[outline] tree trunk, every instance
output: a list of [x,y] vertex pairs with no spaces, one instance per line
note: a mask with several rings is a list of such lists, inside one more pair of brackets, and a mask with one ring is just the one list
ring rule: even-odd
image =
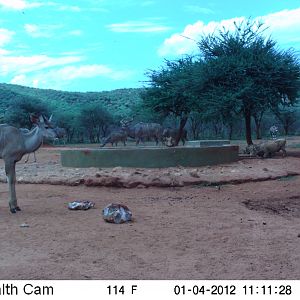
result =
[[255,118],[254,117],[255,123],[255,129],[256,135],[256,139],[261,139],[261,129],[260,131],[261,123]]
[[246,137],[246,139],[247,145],[251,145],[253,144],[251,132],[251,114],[249,110],[246,110],[244,114],[245,120]]
[[289,124],[290,125],[289,123],[285,123],[283,127],[284,127],[285,135],[287,136],[289,132],[289,126],[290,128]]
[[190,118],[190,126],[192,133],[193,139],[196,140],[199,138],[199,123],[195,118],[191,117]]
[[257,139],[261,139],[262,138],[261,133],[261,129],[262,119],[264,112],[265,111],[263,111],[258,114],[254,114],[253,118],[254,118],[255,123],[255,127],[256,137]]
[[180,124],[178,133],[175,140],[174,146],[178,146],[178,144],[181,138],[183,131],[184,128],[186,124],[188,118],[186,115],[184,118],[183,116],[180,120]]
[[233,131],[233,125],[231,122],[228,126],[228,130],[229,128],[228,133],[228,139],[231,140],[232,139]]

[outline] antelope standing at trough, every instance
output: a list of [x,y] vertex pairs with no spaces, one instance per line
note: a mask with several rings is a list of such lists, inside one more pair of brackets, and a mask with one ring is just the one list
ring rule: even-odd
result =
[[156,143],[157,146],[160,140],[161,142],[162,140],[163,127],[160,124],[156,123],[146,123],[140,122],[133,125],[132,123],[133,119],[126,120],[124,119],[120,121],[122,130],[125,131],[128,136],[135,139],[137,146],[142,140],[143,144],[146,139],[154,139]]
[[25,154],[31,153],[36,151],[41,145],[44,137],[49,138],[55,138],[56,135],[49,121],[45,117],[41,116],[37,117],[31,116],[31,121],[36,124],[36,127],[31,130],[27,133],[22,132],[18,128],[5,124],[0,124],[0,158],[4,159],[5,168],[5,172],[8,180],[9,192],[9,206],[11,213],[15,213],[21,210],[17,203],[16,191],[15,190],[16,175],[15,168],[16,162],[20,161]]

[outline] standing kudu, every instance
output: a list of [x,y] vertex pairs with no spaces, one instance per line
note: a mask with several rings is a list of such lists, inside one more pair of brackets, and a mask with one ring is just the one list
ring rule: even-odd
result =
[[49,138],[55,138],[56,136],[49,121],[45,117],[41,116],[39,117],[31,116],[31,120],[36,124],[36,127],[31,130],[27,133],[21,132],[18,128],[5,124],[0,124],[0,156],[4,161],[5,165],[5,169],[6,175],[8,179],[9,191],[9,205],[11,213],[15,213],[20,210],[17,201],[15,186],[16,179],[15,166],[16,162],[20,161],[25,154],[31,153],[36,151],[41,145],[44,137]]
[[[26,133],[25,134],[30,132],[30,130],[26,128],[19,128],[19,129],[22,133]],[[30,153],[29,154],[28,152],[27,157],[24,162],[27,163],[29,161]],[[34,160],[34,162],[37,162],[35,152],[33,152]]]
[[122,128],[122,130],[126,132],[128,136],[135,139],[137,146],[141,141],[143,142],[148,139],[154,139],[156,143],[157,146],[160,140],[161,142],[162,140],[163,127],[160,124],[156,123],[148,123],[140,122],[133,125],[132,123],[133,119],[126,120],[124,119],[120,121]]

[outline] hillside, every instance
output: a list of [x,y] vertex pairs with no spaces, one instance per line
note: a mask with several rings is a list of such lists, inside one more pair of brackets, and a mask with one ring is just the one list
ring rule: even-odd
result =
[[120,89],[111,91],[93,92],[70,92],[47,89],[42,89],[34,88],[11,84],[0,83],[0,113],[11,104],[10,102],[20,97],[26,98],[37,99],[35,100],[45,102],[53,108],[53,110],[71,110],[79,108],[82,104],[91,103],[98,103],[106,108],[115,115],[125,116],[130,113],[131,108],[140,102],[140,93],[143,89]]

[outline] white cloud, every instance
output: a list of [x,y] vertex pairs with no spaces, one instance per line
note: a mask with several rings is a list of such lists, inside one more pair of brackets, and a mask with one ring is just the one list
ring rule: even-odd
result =
[[0,6],[1,6],[7,9],[18,10],[24,10],[30,8],[34,8],[39,7],[43,5],[43,3],[39,2],[31,2],[23,0],[0,0]]
[[69,34],[73,36],[78,36],[82,35],[83,32],[80,30],[71,30],[73,31],[69,31]]
[[5,55],[7,55],[11,53],[10,51],[3,49],[0,48],[0,56]]
[[21,72],[13,77],[10,83],[19,84],[33,87],[61,89],[66,86],[72,81],[78,79],[86,79],[90,78],[101,77],[108,78],[114,80],[120,80],[127,79],[134,73],[131,71],[115,70],[105,65],[93,64],[94,65],[70,66],[66,66],[62,68],[49,70],[45,72],[40,72],[33,74],[24,74]]
[[12,31],[6,29],[0,28],[0,47],[6,44],[11,41],[12,37],[15,33]]
[[27,34],[34,38],[46,37],[47,38],[51,37],[55,34],[55,30],[60,29],[64,26],[60,25],[42,25],[30,24],[26,24],[25,23],[24,28]]
[[34,56],[0,56],[0,75],[5,76],[13,74],[17,75],[21,74],[25,74],[42,70],[53,67],[70,64],[71,63],[80,62],[83,58],[76,56],[71,56],[59,57],[55,58],[44,55],[36,55]]
[[166,39],[161,47],[159,48],[158,53],[161,56],[172,55],[176,55],[191,54],[198,51],[197,42],[203,34],[209,34],[214,32],[218,28],[224,27],[230,29],[234,29],[234,22],[239,22],[245,19],[242,17],[240,18],[235,18],[227,20],[223,20],[219,22],[215,22],[213,21],[208,23],[207,26],[203,21],[199,21],[191,25],[187,25],[182,33],[178,33],[174,34],[169,38]]
[[[189,54],[197,53],[198,51],[197,43],[203,34],[208,34],[213,33],[216,29],[220,29],[223,27],[230,30],[234,29],[234,22],[238,23],[246,19],[244,16],[220,21],[212,21],[206,24],[201,21],[186,26],[183,32],[174,34],[170,37],[166,39],[158,50],[158,54],[161,56]],[[271,36],[280,44],[291,45],[291,42],[299,42],[300,14],[300,8],[291,10],[286,10],[255,18],[258,20],[263,20],[266,26],[271,27],[265,32],[273,35]]]
[[104,65],[92,64],[94,65],[72,66],[67,66],[59,70],[54,70],[49,72],[48,75],[54,74],[54,75],[63,80],[72,80],[78,78],[90,78],[100,76],[102,76],[117,80],[123,79],[124,78],[128,75],[127,72],[120,71],[116,71]]
[[167,31],[171,29],[170,27],[165,26],[151,22],[135,21],[131,21],[123,23],[118,23],[107,25],[107,28],[114,32],[120,32],[124,33],[125,32],[158,32]]
[[184,7],[185,11],[194,13],[209,14],[213,14],[214,12],[214,11],[208,8],[203,7],[195,5],[187,5],[185,6]]
[[26,85],[27,81],[26,75],[22,74],[18,75],[17,75],[9,82],[13,84]]
[[58,8],[58,10],[62,11],[77,12],[81,12],[81,8],[79,6],[63,5],[59,5]]
[[272,37],[280,43],[285,44],[289,44],[295,42],[300,42],[299,27],[300,29],[300,8],[292,10],[285,10],[275,13],[264,16],[260,18],[269,28],[268,32],[272,34]]
[[18,0],[17,0],[0,0],[0,7],[11,10],[24,10],[32,8],[44,7],[46,6],[50,7],[54,7],[59,11],[77,12],[81,12],[82,9],[78,6],[72,5],[66,5],[55,2],[47,1],[48,2],[44,1],[39,2],[39,1]]

